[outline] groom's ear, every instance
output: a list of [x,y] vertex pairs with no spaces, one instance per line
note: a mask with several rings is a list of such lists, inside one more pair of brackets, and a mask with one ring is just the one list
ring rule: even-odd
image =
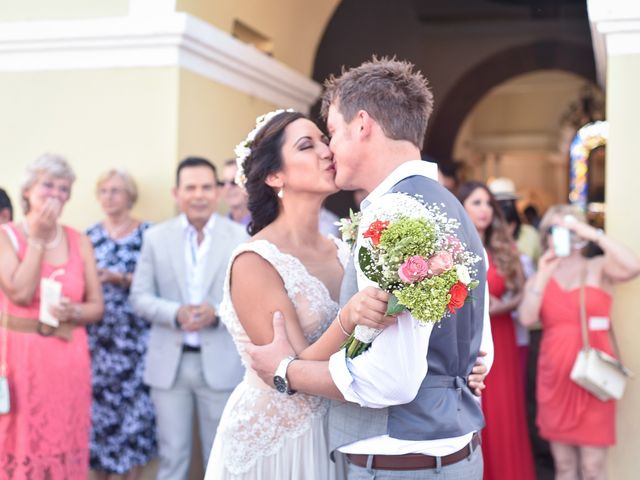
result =
[[356,115],[356,126],[358,127],[357,132],[358,136],[362,139],[366,139],[371,135],[374,123],[373,118],[364,110],[360,110]]

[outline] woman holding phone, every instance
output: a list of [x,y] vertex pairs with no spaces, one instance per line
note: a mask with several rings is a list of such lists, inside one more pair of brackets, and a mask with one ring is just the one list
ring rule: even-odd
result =
[[[0,416],[0,479],[88,479],[88,449],[91,391],[90,362],[85,325],[100,320],[103,312],[102,290],[98,278],[91,244],[87,237],[59,222],[62,209],[69,199],[75,175],[66,160],[56,155],[43,155],[29,166],[21,191],[24,221],[5,224],[0,229],[0,304],[3,310],[0,333],[3,365],[8,383],[9,409]],[[43,282],[51,288],[49,298],[43,299],[41,288]]]
[[[538,412],[537,423],[541,437],[550,441],[557,479],[593,478],[605,479],[606,450],[615,443],[615,400],[602,401],[572,381],[570,373],[578,353],[583,346],[580,312],[580,290],[584,283],[587,324],[590,346],[614,355],[610,340],[612,293],[614,284],[630,280],[640,275],[640,259],[629,250],[608,237],[604,232],[585,223],[582,212],[570,205],[555,205],[547,211],[540,224],[541,239],[544,252],[539,261],[537,273],[527,281],[523,300],[519,309],[519,320],[524,325],[532,325],[540,319],[543,325],[543,331],[538,364],[537,395]],[[589,241],[596,243],[605,254],[587,259],[581,252]]]

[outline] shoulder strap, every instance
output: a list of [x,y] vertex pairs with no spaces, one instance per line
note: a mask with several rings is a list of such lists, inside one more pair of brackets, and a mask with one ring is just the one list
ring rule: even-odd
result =
[[9,224],[4,224],[0,226],[3,230],[4,230],[16,252],[20,251],[19,250],[19,243],[16,234]]
[[583,349],[588,351],[589,347],[589,342],[587,325],[586,310],[586,290],[585,286],[586,282],[587,268],[585,261],[581,271],[580,296],[580,316],[581,326],[583,341]]

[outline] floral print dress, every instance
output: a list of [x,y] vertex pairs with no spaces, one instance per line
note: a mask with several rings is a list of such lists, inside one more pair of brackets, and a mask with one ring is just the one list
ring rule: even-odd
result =
[[[124,473],[139,465],[147,464],[157,453],[154,410],[147,386],[143,384],[143,367],[150,325],[146,320],[134,314],[128,299],[129,291],[113,284],[103,284],[104,302],[104,318],[99,322],[87,327],[89,338],[89,346],[92,358],[92,383],[93,391],[92,414],[92,426],[90,444],[90,465],[92,469],[118,474]],[[142,222],[129,236],[115,240],[111,238],[100,223],[88,229],[87,233],[93,245],[98,268],[104,268],[123,273],[133,273],[141,250],[143,233],[151,224]]]

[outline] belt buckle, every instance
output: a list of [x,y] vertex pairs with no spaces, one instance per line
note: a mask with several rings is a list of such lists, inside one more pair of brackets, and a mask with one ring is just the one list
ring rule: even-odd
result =
[[46,324],[42,322],[38,322],[38,324],[36,330],[38,334],[44,337],[48,337],[53,335],[57,328]]

